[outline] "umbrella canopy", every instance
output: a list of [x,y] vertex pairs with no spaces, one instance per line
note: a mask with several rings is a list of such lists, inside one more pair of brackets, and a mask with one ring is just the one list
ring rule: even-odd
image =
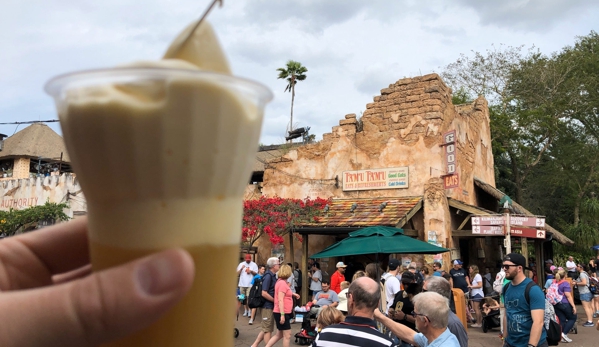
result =
[[399,253],[408,254],[436,254],[449,251],[448,249],[436,246],[404,235],[402,229],[380,226],[376,226],[358,230],[350,233],[348,237],[328,247],[320,252],[310,256],[312,258],[324,258],[351,255],[373,254],[377,253],[390,254],[395,254]]

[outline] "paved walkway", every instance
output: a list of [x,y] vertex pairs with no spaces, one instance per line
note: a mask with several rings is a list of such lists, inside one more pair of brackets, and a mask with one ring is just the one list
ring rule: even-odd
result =
[[[589,327],[581,327],[585,319],[581,317],[581,312],[584,312],[583,307],[577,304],[577,311],[579,312],[578,329],[578,334],[570,334],[569,337],[574,341],[571,343],[560,343],[560,346],[569,347],[594,347],[599,346],[599,331]],[[469,347],[502,347],[502,343],[498,336],[500,332],[498,328],[492,330],[484,334],[480,328],[476,329],[471,328],[468,330],[469,336]],[[258,322],[253,325],[246,324],[249,319],[240,315],[239,320],[235,325],[240,331],[239,337],[235,341],[235,347],[249,347],[254,341],[260,330]],[[295,343],[293,335],[299,331],[301,327],[301,323],[296,323],[292,325],[292,336],[290,346],[300,346]],[[282,347],[282,341],[280,341],[274,346]],[[263,342],[260,346],[265,346]]]

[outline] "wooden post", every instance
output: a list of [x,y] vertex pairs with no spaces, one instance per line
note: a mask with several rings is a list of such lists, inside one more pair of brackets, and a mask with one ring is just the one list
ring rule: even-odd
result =
[[[291,221],[290,232],[289,230],[290,240],[289,244],[290,246],[290,256],[291,260],[289,261],[292,265],[291,264],[293,270],[293,264],[295,260],[294,256],[294,252],[293,233],[294,228],[293,223],[293,221]],[[291,220],[291,212],[292,211],[288,210],[288,215]]]
[[291,266],[293,270],[294,256],[294,250],[293,231],[293,227],[292,227],[289,233],[290,238],[289,242],[290,250],[290,260],[286,262],[292,263],[291,264]]
[[543,240],[539,239],[535,239],[534,241],[536,266],[537,278],[538,284],[542,285],[544,284],[546,280],[544,270],[544,260],[542,260],[542,250]]
[[[528,239],[524,237],[522,237],[521,240],[521,250],[522,254],[524,257],[525,258],[527,267],[529,266],[528,257]],[[526,277],[529,277],[529,272],[527,269],[525,272]]]
[[302,286],[300,302],[304,305],[307,303],[308,297],[308,293],[310,284],[308,272],[311,269],[307,269],[308,253],[308,236],[307,234],[303,236],[302,249],[301,267],[303,278],[303,285]]

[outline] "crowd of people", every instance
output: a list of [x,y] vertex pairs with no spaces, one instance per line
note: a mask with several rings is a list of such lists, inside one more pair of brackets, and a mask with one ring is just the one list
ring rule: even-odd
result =
[[[471,328],[480,328],[486,316],[500,315],[502,339],[505,347],[531,346],[538,347],[548,346],[548,328],[551,321],[559,322],[562,343],[572,342],[568,335],[577,320],[575,297],[580,298],[586,319],[583,327],[599,326],[592,321],[599,316],[599,259],[591,259],[588,264],[577,263],[570,257],[564,267],[554,265],[552,260],[545,261],[546,282],[543,286],[535,285],[538,277],[521,254],[511,253],[504,257],[494,282],[488,267],[482,275],[477,265],[473,264],[465,268],[461,259],[454,260],[449,271],[444,271],[441,263],[426,264],[420,268],[414,262],[405,267],[395,258],[389,259],[385,272],[378,263],[369,263],[362,269],[352,269],[352,279],[346,278],[347,265],[342,262],[336,263],[336,270],[330,277],[315,260],[310,260],[309,271],[305,278],[310,289],[305,311],[316,317],[316,331],[313,346],[355,346],[359,345],[410,346],[468,346],[468,335],[462,321],[458,318],[452,289],[463,290],[468,319]],[[261,310],[262,328],[252,347],[257,347],[263,340],[269,347],[282,338],[284,346],[289,346],[291,324],[296,303],[291,300],[299,298],[297,280],[301,275],[298,264],[279,266],[277,258],[270,258],[265,266],[272,279],[263,281],[263,290],[266,302]],[[264,268],[241,262],[239,269],[241,286],[243,273],[260,277]],[[255,312],[246,311],[252,323]],[[272,335],[276,323],[278,331],[276,335]],[[350,330],[361,334],[347,334]],[[288,281],[295,274],[296,280]]]

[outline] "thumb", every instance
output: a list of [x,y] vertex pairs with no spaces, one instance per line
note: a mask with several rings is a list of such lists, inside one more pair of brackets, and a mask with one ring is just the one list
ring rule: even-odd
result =
[[185,295],[192,285],[194,274],[194,264],[190,255],[182,250],[168,250],[120,266],[95,273],[89,276],[69,283],[48,287],[24,291],[7,292],[0,295],[0,306],[4,317],[8,317],[0,327],[0,346],[95,346],[101,343],[124,337],[149,325],[163,315]]

